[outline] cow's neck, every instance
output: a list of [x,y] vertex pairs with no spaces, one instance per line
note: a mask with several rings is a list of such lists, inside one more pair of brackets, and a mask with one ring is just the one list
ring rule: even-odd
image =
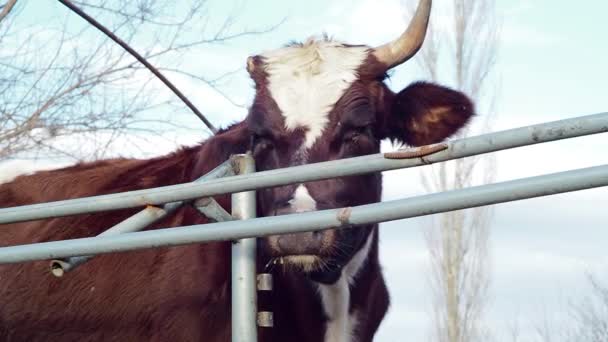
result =
[[363,246],[354,256],[344,268],[340,277],[336,283],[332,284],[318,284],[320,296],[327,320],[325,332],[324,342],[353,342],[354,331],[358,323],[358,313],[356,309],[350,311],[351,303],[351,286],[356,286],[356,277],[368,260],[369,254],[374,238],[374,234],[370,234]]

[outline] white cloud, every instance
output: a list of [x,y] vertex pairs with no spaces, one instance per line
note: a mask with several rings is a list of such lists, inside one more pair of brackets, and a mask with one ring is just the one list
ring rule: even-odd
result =
[[502,42],[515,48],[531,47],[538,48],[542,46],[546,47],[549,46],[555,46],[566,42],[564,38],[546,31],[542,31],[541,29],[529,27],[519,23],[509,23],[502,28],[500,37]]
[[321,31],[324,31],[338,40],[354,44],[363,44],[372,46],[379,45],[398,36],[407,26],[403,16],[404,11],[399,0],[382,0],[378,1],[370,0],[366,0],[355,2],[343,0],[332,2],[332,5],[327,13],[327,20],[324,21]]
[[518,1],[513,1],[508,3],[509,7],[504,10],[504,14],[507,15],[511,15],[513,16],[520,15],[527,12],[534,7],[533,5],[533,1],[531,0],[520,0]]
[[199,108],[208,119],[216,126],[220,127],[237,121],[241,119],[246,115],[248,106],[253,94],[252,88],[249,80],[241,76],[237,78],[243,84],[231,84],[226,87],[218,87],[218,91],[206,84],[183,75],[175,74],[172,78],[181,91],[187,95]]
[[506,245],[508,246],[494,248],[492,252],[495,258],[494,269],[507,279],[515,277],[526,279],[541,277],[554,277],[575,278],[581,275],[581,271],[585,270],[589,266],[589,261],[574,255],[565,255],[548,250],[531,250],[514,245]]
[[410,310],[406,307],[394,305],[394,302],[389,309],[389,314],[382,323],[378,333],[375,338],[375,341],[428,341],[427,333],[429,330],[429,315],[426,311]]

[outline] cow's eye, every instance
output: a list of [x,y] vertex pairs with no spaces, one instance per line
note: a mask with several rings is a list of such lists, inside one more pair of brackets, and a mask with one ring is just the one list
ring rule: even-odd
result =
[[379,142],[375,137],[373,130],[373,126],[369,124],[369,126],[353,127],[344,132],[342,136],[342,143],[340,147],[340,152],[343,157],[351,157],[374,153],[379,148]]
[[361,132],[354,130],[352,131],[350,131],[344,134],[343,139],[343,141],[347,143],[356,142],[356,140],[360,137],[361,133]]
[[354,127],[349,130],[344,134],[343,139],[346,142],[356,142],[361,138],[368,138],[373,139],[373,129],[371,125],[366,126]]

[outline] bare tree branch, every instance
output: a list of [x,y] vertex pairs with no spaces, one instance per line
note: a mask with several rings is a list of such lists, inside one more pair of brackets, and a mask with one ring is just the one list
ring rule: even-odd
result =
[[2,5],[0,5],[0,22],[2,22],[5,17],[9,14],[16,4],[17,2],[17,0],[8,0],[6,4]]
[[211,132],[214,134],[218,131],[214,126],[184,94],[178,89],[155,67],[151,64],[129,45],[118,37],[112,32],[102,25],[100,23],[67,0],[58,0],[63,4],[92,25],[94,26],[119,45],[146,67],[151,72],[161,80],[187,107],[191,109],[194,114],[199,117]]
[[608,341],[608,283],[605,278],[600,277],[600,274],[589,273],[587,276],[587,288],[582,295],[570,294],[569,303],[564,303],[565,308],[559,311],[566,311],[566,317],[557,318],[548,316],[546,312],[542,315],[541,319],[535,323],[536,340],[540,342],[549,342],[553,341],[566,342],[599,342]]
[[[75,159],[92,159],[106,155],[112,139],[125,139],[131,134],[164,136],[164,132],[180,127],[187,127],[183,105],[167,96],[165,91],[138,62],[92,28],[74,19],[67,11],[64,17],[55,17],[54,21],[37,24],[22,24],[20,20],[29,14],[24,11],[13,12],[0,28],[0,159],[36,156],[42,154],[69,157]],[[187,70],[180,66],[183,60],[199,55],[203,49],[215,44],[227,44],[235,40],[272,31],[283,22],[258,28],[241,30],[234,29],[237,16],[231,15],[220,20],[215,17],[210,25],[211,8],[207,0],[81,0],[75,2],[95,18],[107,24],[109,29],[135,48],[159,69],[188,77],[196,83],[215,91],[237,110],[243,106],[222,90],[219,81],[233,76],[236,66],[227,65],[227,70],[217,69],[221,73],[208,76],[199,70]],[[88,139],[86,143],[97,143],[96,148],[86,151],[76,143],[66,143],[69,137]],[[3,13],[7,6],[0,8]]]

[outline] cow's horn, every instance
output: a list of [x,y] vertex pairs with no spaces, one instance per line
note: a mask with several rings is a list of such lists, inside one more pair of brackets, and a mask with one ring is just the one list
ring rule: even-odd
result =
[[395,40],[375,48],[373,53],[379,62],[386,66],[383,72],[392,68],[406,61],[415,55],[420,48],[424,40],[429,20],[432,0],[420,0],[416,11],[408,27],[402,35]]

